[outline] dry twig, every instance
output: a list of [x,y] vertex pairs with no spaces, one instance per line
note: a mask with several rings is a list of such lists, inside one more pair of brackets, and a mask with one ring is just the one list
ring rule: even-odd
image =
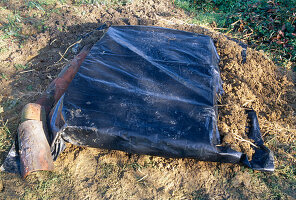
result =
[[62,56],[61,54],[61,58],[55,63],[58,63],[62,60],[69,49],[75,45],[81,42],[83,40],[81,39],[78,41],[77,41],[69,46],[65,51],[63,54]]
[[236,136],[234,138],[240,141],[249,143],[251,145],[257,148],[259,148],[259,147],[250,141],[245,139],[244,139],[240,136],[235,133],[231,133]]

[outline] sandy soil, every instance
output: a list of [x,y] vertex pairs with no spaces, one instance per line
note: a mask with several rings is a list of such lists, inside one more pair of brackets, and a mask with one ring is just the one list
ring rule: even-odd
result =
[[[281,175],[286,164],[295,165],[295,113],[295,90],[292,72],[277,67],[263,52],[259,52],[249,48],[244,49],[240,43],[216,32],[190,23],[190,16],[177,8],[169,1],[149,0],[147,1],[135,1],[124,6],[106,7],[83,6],[73,7],[57,4],[63,14],[53,14],[47,31],[30,36],[22,48],[12,43],[9,51],[0,55],[0,72],[7,74],[8,78],[1,80],[1,93],[0,97],[1,105],[9,102],[1,116],[3,121],[7,121],[12,136],[8,135],[4,146],[0,152],[0,162],[1,164],[11,144],[8,139],[16,135],[15,131],[20,117],[18,113],[25,104],[36,99],[46,87],[57,75],[62,68],[84,44],[94,43],[103,35],[104,30],[96,31],[89,37],[83,39],[76,49],[69,48],[64,59],[60,60],[61,56],[71,44],[75,43],[80,36],[90,32],[104,23],[108,25],[149,25],[166,27],[209,35],[214,39],[221,61],[219,65],[224,83],[223,87],[225,92],[219,105],[219,129],[222,136],[223,145],[230,145],[233,149],[246,153],[251,157],[253,152],[250,143],[237,139],[237,134],[248,141],[245,134],[246,118],[244,108],[252,108],[257,112],[263,135],[268,147],[275,152],[276,165],[277,171],[273,174],[255,172],[238,165],[204,162],[197,161],[192,159],[170,159],[151,156],[129,154],[122,152],[88,148],[69,145],[55,163],[55,171],[51,173],[43,172],[34,174],[25,180],[21,180],[17,175],[0,173],[0,198],[17,199],[21,198],[28,199],[277,199],[277,192],[281,192],[283,199],[294,199],[296,195],[296,188],[290,180]],[[13,68],[15,64],[29,64],[31,68],[20,71]],[[59,31],[55,28],[59,23],[67,27],[66,31]],[[277,185],[276,191],[272,185],[274,181]],[[291,173],[295,177],[295,170]]]

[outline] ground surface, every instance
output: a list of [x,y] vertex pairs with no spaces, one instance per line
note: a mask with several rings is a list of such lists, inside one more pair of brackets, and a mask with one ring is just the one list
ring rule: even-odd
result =
[[0,199],[139,199],[296,199],[295,162],[295,102],[294,73],[278,67],[262,52],[258,52],[248,48],[244,50],[243,45],[220,34],[187,22],[191,21],[190,16],[173,5],[171,1],[163,0],[133,1],[129,2],[118,2],[93,5],[61,1],[54,1],[50,4],[45,1],[1,1],[0,24],[11,29],[2,29],[0,63],[1,87],[0,102],[1,127],[0,144],[0,163],[2,163],[12,143],[20,118],[19,113],[24,105],[35,100],[62,68],[77,52],[83,45],[96,42],[105,31],[96,31],[89,37],[84,37],[79,45],[71,46],[83,36],[103,24],[109,25],[149,25],[166,27],[210,35],[214,40],[221,59],[220,66],[225,93],[219,106],[219,129],[223,138],[223,145],[230,145],[233,149],[244,152],[251,156],[250,143],[242,140],[248,138],[244,135],[246,122],[244,107],[253,108],[257,113],[266,145],[275,153],[276,170],[273,174],[254,171],[238,165],[202,162],[191,159],[170,159],[148,156],[127,154],[122,152],[71,146],[66,149],[55,163],[55,172],[42,172],[31,175],[25,181],[15,174],[0,173]]

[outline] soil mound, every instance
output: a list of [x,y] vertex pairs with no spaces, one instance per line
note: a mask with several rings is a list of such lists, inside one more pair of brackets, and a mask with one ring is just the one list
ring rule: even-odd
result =
[[[83,38],[77,49],[81,48],[84,44],[96,42],[103,34],[105,30],[94,30],[98,27],[97,20],[100,24],[113,25],[144,25],[159,26],[209,35],[213,38],[221,60],[219,65],[223,82],[224,95],[220,98],[218,124],[220,133],[222,137],[223,145],[229,145],[235,150],[243,152],[252,157],[252,142],[246,136],[247,117],[245,113],[245,108],[253,108],[257,113],[264,139],[268,147],[275,152],[276,168],[286,164],[295,163],[295,147],[295,128],[295,98],[295,90],[291,74],[284,70],[279,68],[261,52],[256,51],[237,41],[231,39],[219,33],[191,24],[186,23],[189,19],[185,13],[179,10],[169,1],[148,0],[148,1],[134,1],[128,5],[111,8],[86,7],[77,9],[85,9],[88,19],[76,15],[70,10],[65,15],[65,19],[56,17],[68,26],[70,30],[66,33],[47,32],[38,36],[44,43],[43,48],[38,50],[38,55],[28,61],[32,66],[32,71],[28,73],[21,73],[10,72],[15,81],[3,81],[2,102],[18,95],[21,102],[10,111],[4,113],[4,119],[13,119],[9,126],[16,127],[19,119],[17,113],[22,106],[38,96],[41,92],[21,94],[27,84],[34,83],[34,91],[42,91],[61,69],[66,61],[56,63],[60,58],[57,52],[65,52],[70,45],[76,41],[77,36],[93,31],[91,36]],[[111,151],[73,146],[69,145],[55,163],[55,174],[39,173],[23,181],[13,175],[0,173],[3,186],[0,196],[30,198],[32,194],[43,197],[45,195],[52,199],[70,198],[101,199],[195,199],[236,199],[244,197],[248,199],[268,198],[274,191],[268,187],[268,181],[238,165],[202,162],[191,159],[170,159],[141,155],[132,155],[117,151]],[[29,41],[22,51],[15,59],[25,58],[29,55],[37,54],[34,48],[35,41]],[[291,183],[283,179],[278,182],[281,191],[285,192],[287,198],[295,197],[295,190],[289,189]],[[67,20],[78,17],[89,23],[72,26]],[[65,59],[70,59],[76,52],[71,47]],[[4,153],[0,152],[3,160]]]

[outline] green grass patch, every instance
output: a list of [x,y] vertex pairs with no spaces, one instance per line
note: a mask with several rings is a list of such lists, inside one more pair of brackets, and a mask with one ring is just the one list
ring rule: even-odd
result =
[[[46,9],[46,6],[55,5],[57,2],[57,0],[36,0],[34,1],[26,1],[25,3],[28,8],[32,9],[36,9],[43,12],[44,13],[48,12],[48,9]],[[59,2],[64,3],[64,1],[61,1]]]
[[296,61],[296,0],[287,1],[285,0],[276,0],[272,1],[260,0],[243,1],[235,0],[174,0],[176,5],[190,12],[195,13],[195,18],[193,22],[199,24],[210,25],[219,31],[225,33],[230,33],[236,38],[247,42],[252,47],[258,50],[263,50],[268,53],[275,62],[283,66],[291,67]]
[[65,190],[69,190],[72,184],[70,181],[70,176],[68,171],[64,169],[64,171],[57,173],[59,172],[54,172],[42,171],[36,172],[28,177],[27,180],[28,183],[26,189],[25,187],[24,193],[22,199],[57,199],[61,196],[64,196],[60,194]]
[[192,3],[194,2],[182,0],[175,0],[174,4],[179,7],[187,11],[192,12],[196,11],[196,6]]
[[23,70],[28,68],[28,66],[27,65],[17,64],[13,66],[16,68],[14,69],[19,70]]
[[[0,29],[2,33],[0,36],[0,42],[6,40],[10,40],[19,43],[20,47],[31,35],[38,33],[43,32],[48,28],[46,24],[47,20],[49,20],[53,11],[57,12],[58,8],[55,8],[56,3],[57,5],[58,0],[32,0],[30,1],[26,0],[23,2],[25,11],[21,9],[12,8],[12,7],[8,2],[2,1],[4,3],[1,8],[4,10],[9,10],[12,12],[0,23]],[[5,51],[5,50],[0,43],[0,51]]]
[[[8,151],[8,150],[10,147],[11,142],[12,138],[12,135],[9,128],[8,127],[7,122],[0,121],[0,153]],[[3,112],[3,107],[0,106],[0,113]],[[0,159],[3,159],[1,156]]]
[[14,38],[18,38],[22,37],[22,33],[21,35],[22,29],[22,17],[17,13],[13,14],[15,15],[8,15],[6,19],[7,23],[3,23],[1,27],[0,25],[0,30],[2,30],[4,34],[3,36],[2,34],[2,39],[5,39],[13,37]]
[[4,73],[0,73],[0,80],[8,80],[8,78],[6,74]]
[[92,5],[104,5],[108,6],[117,5],[125,5],[131,2],[131,0],[74,0],[73,3],[77,5],[87,4]]
[[5,107],[5,110],[11,110],[12,109],[20,103],[20,100],[17,98],[12,98],[14,99],[10,99],[6,100],[3,104],[4,109]]

